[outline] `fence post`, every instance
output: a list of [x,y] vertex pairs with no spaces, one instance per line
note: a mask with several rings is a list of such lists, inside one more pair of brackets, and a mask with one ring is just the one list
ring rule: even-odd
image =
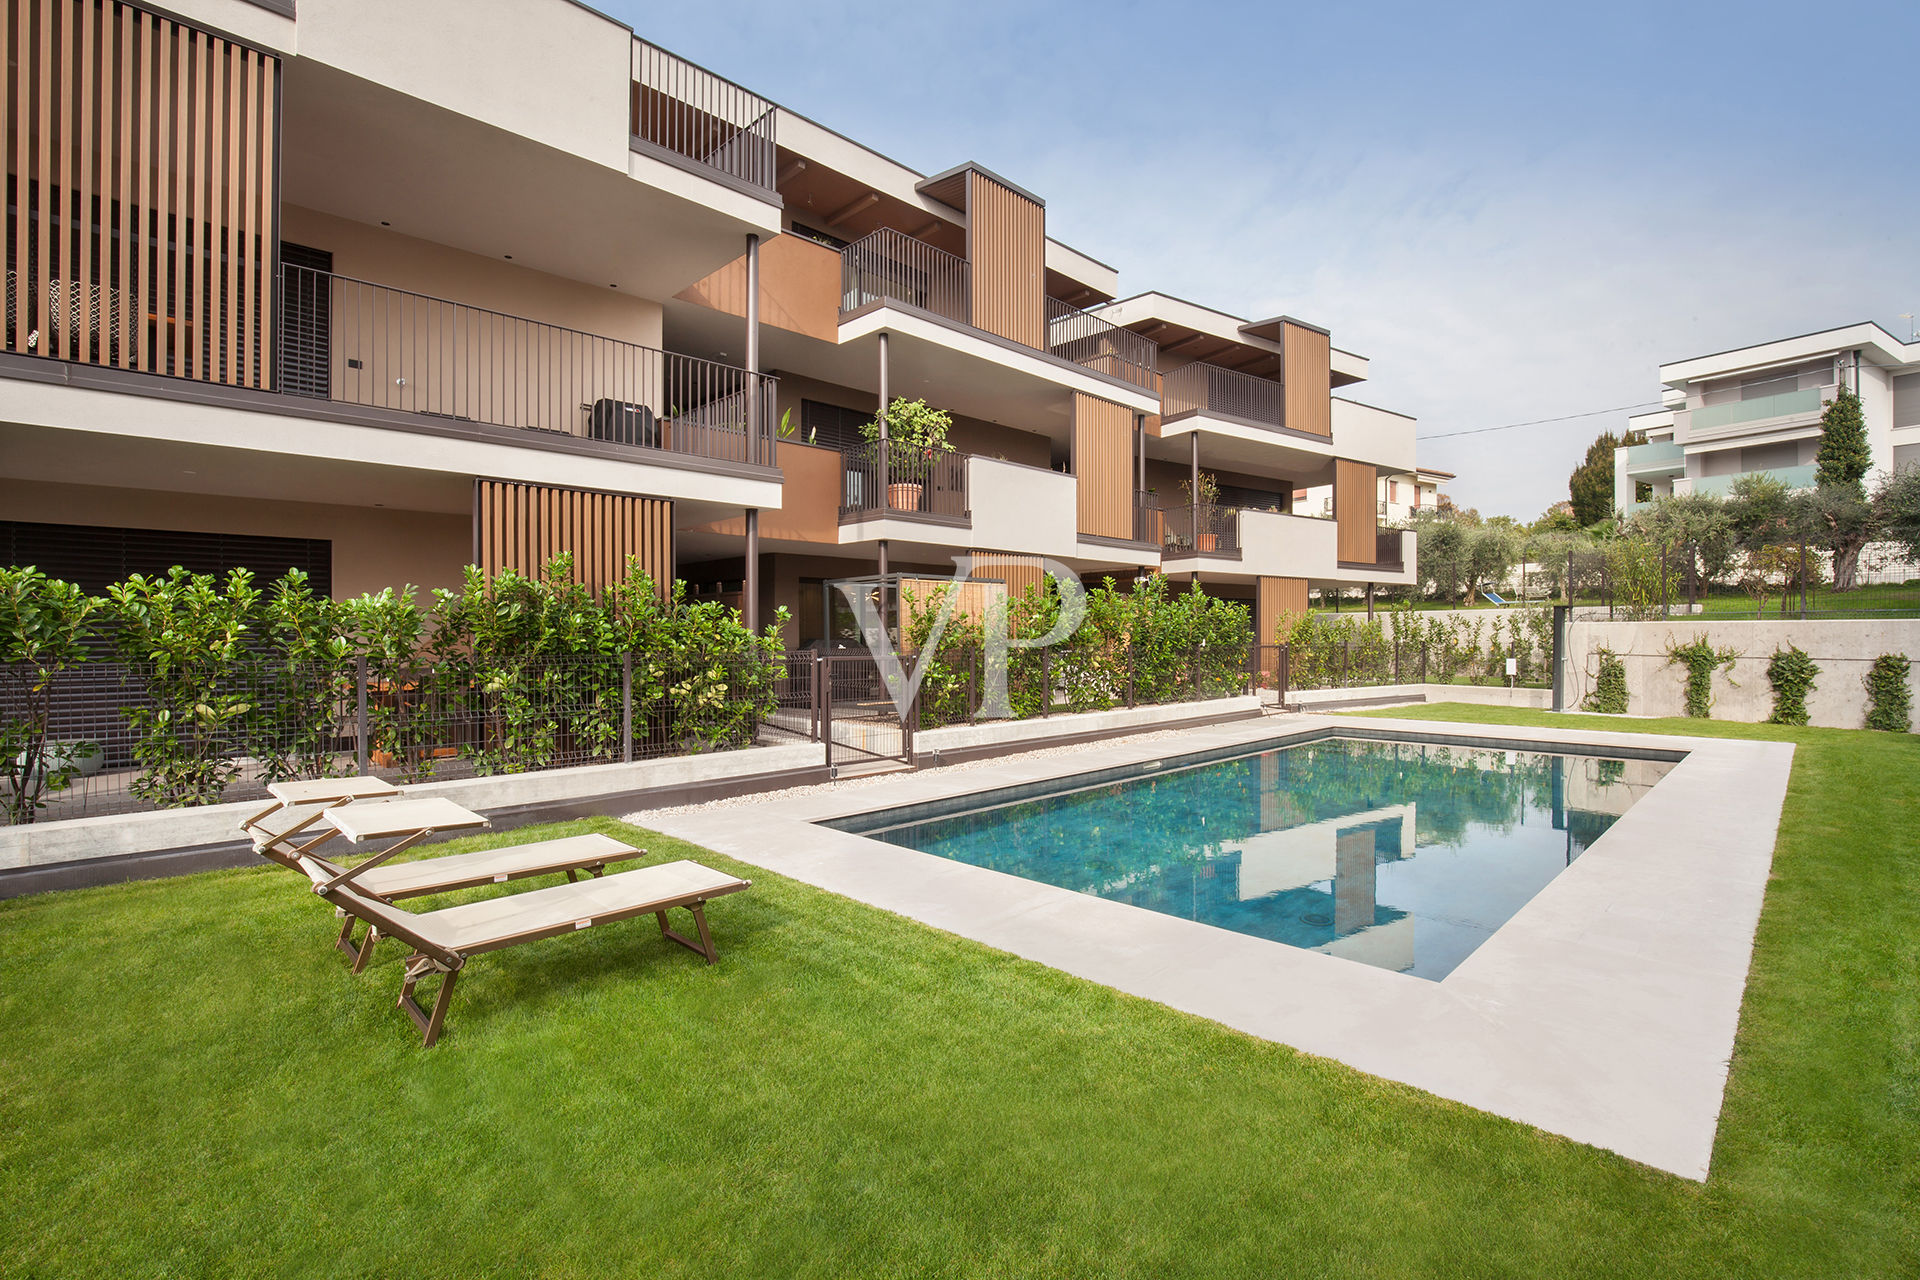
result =
[[1290,691],[1291,674],[1290,669],[1291,658],[1290,645],[1282,644],[1279,648],[1279,654],[1277,682],[1277,703],[1284,710],[1287,695]]
[[1427,643],[1423,638],[1420,648],[1420,672],[1422,685],[1428,683],[1428,660],[1429,648]]
[[833,767],[831,667],[832,659],[830,655],[821,655],[816,664],[816,701],[819,708],[820,735],[824,746],[825,766],[830,773]]
[[1669,551],[1663,544],[1661,553],[1660,568],[1661,614],[1663,619],[1670,617],[1669,607],[1668,584]]
[[1199,646],[1197,642],[1190,651],[1191,700],[1196,701],[1200,700],[1201,688],[1199,657]]
[[1567,560],[1565,580],[1566,603],[1571,606],[1574,602],[1574,581],[1573,576],[1574,554],[1570,549],[1567,554]]
[[1041,667],[1041,717],[1050,716],[1052,697],[1052,687],[1050,665],[1050,646],[1043,646],[1040,651]]
[[1799,581],[1800,617],[1804,620],[1807,614],[1807,592],[1808,570],[1807,548],[1804,542],[1799,547]]
[[1133,646],[1130,642],[1127,648],[1127,706],[1130,710],[1135,708],[1136,704],[1137,684],[1136,677],[1135,654]]
[[1553,614],[1552,651],[1553,674],[1552,679],[1552,709],[1557,712],[1566,710],[1565,701],[1565,678],[1566,648],[1570,606],[1555,605]]
[[366,656],[362,654],[356,657],[356,713],[355,717],[356,735],[356,758],[357,772],[361,775],[368,774],[370,761],[369,734],[368,677]]
[[622,761],[630,764],[633,758],[632,651],[623,654],[622,675],[622,742],[623,746]]

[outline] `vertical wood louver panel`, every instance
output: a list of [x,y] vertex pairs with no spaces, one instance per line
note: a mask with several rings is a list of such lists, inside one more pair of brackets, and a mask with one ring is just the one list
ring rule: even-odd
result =
[[1283,372],[1284,424],[1288,428],[1324,436],[1331,436],[1330,341],[1329,334],[1286,320],[1281,327]]
[[269,317],[273,314],[271,219],[277,142],[270,105],[279,72],[276,58],[117,0],[8,0],[6,83],[0,86],[0,119],[9,173],[9,225],[0,230],[7,271],[4,347],[16,352],[247,386],[271,386]]
[[1072,459],[1077,488],[1078,532],[1113,538],[1132,538],[1132,413],[1126,407],[1076,391],[1073,409]]
[[1377,488],[1376,469],[1370,465],[1338,458],[1335,463],[1334,512],[1337,528],[1337,559],[1342,563],[1374,564],[1377,556]]
[[1303,617],[1309,609],[1309,583],[1306,579],[1270,577],[1258,578],[1256,597],[1256,643],[1267,645],[1279,643],[1279,629],[1283,619]]
[[554,556],[569,552],[574,558],[573,580],[600,592],[624,579],[630,557],[651,579],[664,599],[672,580],[671,501],[481,478],[475,482],[475,552],[478,564],[490,574],[508,570],[530,576],[537,575]]
[[976,170],[967,172],[968,255],[972,297],[972,324],[988,332],[1040,349],[1046,349],[1044,287],[1045,207]]

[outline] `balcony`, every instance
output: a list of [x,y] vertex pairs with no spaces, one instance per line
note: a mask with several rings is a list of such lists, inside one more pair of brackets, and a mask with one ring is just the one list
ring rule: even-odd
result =
[[1240,508],[1218,504],[1181,504],[1169,507],[1161,512],[1163,527],[1162,543],[1164,555],[1170,557],[1190,555],[1214,555],[1238,559],[1241,553],[1240,534]]
[[775,107],[770,101],[673,54],[637,39],[634,43],[630,108],[631,148],[719,179],[763,198],[775,196]]
[[1162,375],[1162,404],[1163,424],[1196,414],[1222,417],[1273,429],[1286,430],[1283,384],[1198,361]]
[[1684,451],[1682,446],[1676,443],[1661,441],[1628,446],[1625,467],[1627,473],[1634,476],[1655,475],[1662,476],[1680,474],[1684,468]]
[[840,523],[896,518],[948,524],[966,524],[969,518],[968,485],[969,455],[957,452],[907,448],[882,440],[841,452],[841,484]]
[[1818,414],[1822,409],[1823,401],[1832,398],[1834,390],[1831,386],[1806,388],[1755,398],[1693,408],[1689,413],[1687,430],[1691,435],[1717,431],[1740,424],[1782,417]]
[[773,422],[775,380],[742,369],[316,270],[283,266],[275,386],[284,395],[527,432],[530,444],[549,436],[566,436],[730,463],[774,466],[772,434],[761,426]]
[[1048,354],[1147,390],[1158,391],[1161,383],[1157,371],[1157,345],[1147,338],[1116,325],[1088,311],[1078,309],[1051,297],[1046,298]]
[[[841,318],[870,305],[889,303],[906,305],[973,329],[971,264],[966,260],[891,228],[881,228],[842,250]],[[1047,296],[1045,303],[1046,356],[1154,393],[1158,389],[1157,346],[1151,340]]]
[[1812,489],[1817,485],[1817,465],[1808,464],[1781,468],[1771,468],[1753,472],[1694,477],[1683,488],[1681,483],[1676,483],[1673,490],[1676,494],[1686,492],[1723,497],[1730,493],[1734,483],[1747,474],[1766,474],[1793,489]]

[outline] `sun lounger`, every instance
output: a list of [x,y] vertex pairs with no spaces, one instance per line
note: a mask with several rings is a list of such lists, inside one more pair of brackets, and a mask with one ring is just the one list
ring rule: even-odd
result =
[[[306,855],[336,880],[351,874],[351,883],[366,895],[387,902],[563,872],[572,883],[582,870],[598,878],[609,864],[644,857],[645,851],[603,834],[593,833],[512,846],[396,863],[370,868],[355,868],[353,872],[315,855]],[[344,920],[336,946],[348,956],[357,974],[370,959],[379,931],[371,926],[357,946],[352,937],[358,918],[342,910]]]
[[[685,860],[424,913],[411,913],[362,892],[317,858],[301,857],[300,864],[320,896],[385,935],[406,942],[414,951],[405,963],[399,1005],[423,1032],[423,1047],[431,1047],[440,1035],[457,977],[468,960],[476,955],[652,913],[663,936],[702,955],[710,965],[718,960],[702,908],[711,899],[748,888],[752,883]],[[430,1015],[412,996],[417,983],[438,972],[443,978]],[[675,932],[667,923],[668,910],[688,908],[698,928],[698,942]]]
[[[367,799],[400,797],[400,788],[376,776],[347,777],[270,783],[267,788],[275,803],[241,822],[241,830],[250,838],[256,851],[295,869],[298,853],[309,852],[335,837],[339,831],[330,827],[301,843],[293,840],[313,826],[327,809]],[[284,811],[303,808],[311,811],[290,826],[276,832],[266,825],[266,820]]]

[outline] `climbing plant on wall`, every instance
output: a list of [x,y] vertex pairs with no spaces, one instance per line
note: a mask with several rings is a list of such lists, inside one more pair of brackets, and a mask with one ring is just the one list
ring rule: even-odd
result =
[[1806,725],[1810,719],[1805,696],[1814,689],[1819,668],[1806,652],[1790,644],[1783,650],[1777,650],[1769,661],[1767,674],[1774,698],[1773,710],[1767,723],[1787,725]]
[[1911,697],[1909,686],[1910,658],[1901,654],[1885,654],[1876,659],[1863,681],[1868,694],[1869,704],[1865,724],[1867,728],[1893,732],[1908,732],[1911,724]]
[[1711,718],[1712,701],[1712,679],[1715,672],[1723,668],[1730,668],[1740,655],[1731,649],[1716,649],[1704,633],[1685,644],[1671,644],[1668,649],[1668,664],[1685,667],[1685,706],[1687,715],[1696,718]]
[[1582,701],[1582,710],[1604,714],[1624,714],[1628,709],[1629,701],[1624,664],[1611,649],[1601,648],[1597,651],[1598,668],[1593,688]]

